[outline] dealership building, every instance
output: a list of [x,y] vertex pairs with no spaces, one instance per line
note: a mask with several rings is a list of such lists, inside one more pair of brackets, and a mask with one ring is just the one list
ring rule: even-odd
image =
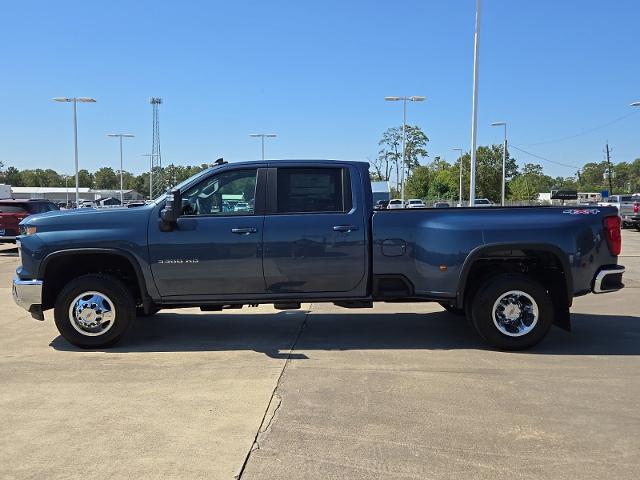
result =
[[[71,187],[11,187],[12,198],[19,199],[46,199],[55,203],[66,202],[74,202],[76,193],[75,188]],[[107,189],[79,188],[79,196],[81,201],[101,202],[107,199],[115,199],[119,205],[120,194],[120,190]],[[144,200],[145,196],[134,190],[123,190],[123,197],[125,202]]]
[[379,201],[390,201],[390,189],[388,181],[372,181],[371,184],[373,197],[373,201],[374,205]]

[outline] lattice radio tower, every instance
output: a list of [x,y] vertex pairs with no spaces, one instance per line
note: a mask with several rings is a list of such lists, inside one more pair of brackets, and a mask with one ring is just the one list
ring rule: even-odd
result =
[[162,102],[162,99],[158,97],[151,97],[150,101],[153,111],[153,132],[151,156],[151,174],[153,181],[151,190],[152,192],[152,198],[156,198],[164,193],[165,187],[162,171],[161,151],[160,146],[159,121],[159,106]]

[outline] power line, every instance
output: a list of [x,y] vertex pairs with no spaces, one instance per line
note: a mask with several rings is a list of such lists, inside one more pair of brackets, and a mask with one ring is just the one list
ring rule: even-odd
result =
[[640,113],[637,111],[633,111],[606,123],[589,129],[575,134],[559,138],[544,141],[533,143],[527,143],[522,145],[529,146],[534,146],[553,143],[560,142],[568,140],[582,136],[602,129],[619,122],[631,116]]
[[531,156],[547,162],[574,169],[580,169],[581,167],[564,163],[549,159],[533,153],[524,150],[512,144],[511,145],[510,147],[515,149],[521,152]]

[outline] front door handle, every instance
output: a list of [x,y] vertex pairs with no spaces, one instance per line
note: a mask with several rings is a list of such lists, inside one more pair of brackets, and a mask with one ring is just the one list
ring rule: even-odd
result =
[[339,232],[347,232],[356,231],[360,228],[359,227],[354,225],[336,225],[338,226],[333,226],[333,230]]
[[257,231],[257,229],[252,227],[245,227],[241,228],[232,228],[231,231],[233,233],[243,235],[247,235],[258,232]]

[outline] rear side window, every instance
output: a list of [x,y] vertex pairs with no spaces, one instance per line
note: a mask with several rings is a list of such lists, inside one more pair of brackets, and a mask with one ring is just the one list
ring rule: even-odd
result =
[[30,214],[44,213],[49,211],[58,210],[58,207],[52,203],[46,202],[33,202],[26,205],[28,210]]
[[26,213],[26,209],[21,205],[13,203],[9,204],[10,203],[0,203],[0,213],[15,213],[22,214]]
[[350,176],[348,169],[340,168],[279,168],[277,176],[277,213],[347,212],[352,209]]

